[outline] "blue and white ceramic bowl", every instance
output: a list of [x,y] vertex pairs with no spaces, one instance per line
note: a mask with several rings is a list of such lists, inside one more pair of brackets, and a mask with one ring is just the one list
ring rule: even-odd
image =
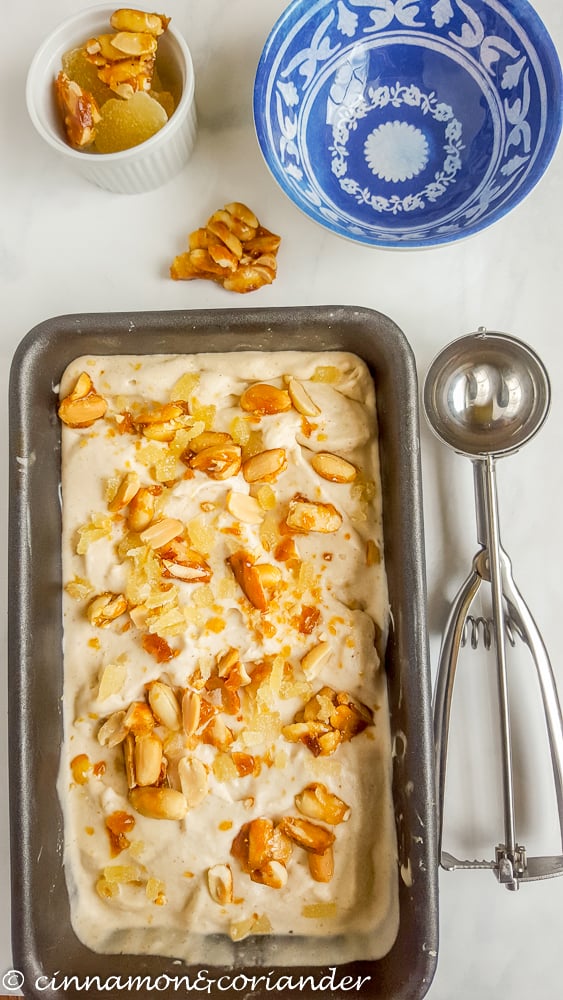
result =
[[427,247],[455,241],[480,231],[502,217],[526,196],[544,173],[558,142],[562,120],[562,78],[560,60],[546,28],[526,0],[293,0],[275,25],[260,57],[254,89],[254,120],[260,148],[275,179],[299,209],[332,232],[366,245],[392,248]]

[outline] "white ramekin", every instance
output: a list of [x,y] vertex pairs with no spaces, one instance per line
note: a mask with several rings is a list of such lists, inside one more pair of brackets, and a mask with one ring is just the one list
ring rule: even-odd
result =
[[173,114],[164,127],[148,140],[130,149],[108,154],[89,153],[73,149],[66,141],[60,114],[56,104],[54,82],[61,68],[62,57],[65,52],[84,43],[89,37],[111,30],[108,19],[116,8],[116,4],[90,8],[65,20],[44,41],[34,56],[28,72],[26,88],[26,103],[31,120],[39,135],[83,177],[101,187],[114,192],[136,194],[156,188],[175,176],[189,159],[195,144],[197,127],[194,93],[195,86],[193,65],[188,45],[171,23],[159,40],[159,49],[177,66],[182,82],[182,96]]

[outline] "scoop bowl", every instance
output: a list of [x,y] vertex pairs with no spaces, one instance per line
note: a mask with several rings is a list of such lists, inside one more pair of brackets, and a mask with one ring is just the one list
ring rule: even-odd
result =
[[439,439],[460,454],[473,458],[508,455],[518,450],[538,432],[549,412],[551,394],[549,378],[543,363],[531,348],[521,341],[505,334],[480,330],[452,342],[438,354],[430,366],[423,386],[423,404],[430,426]]

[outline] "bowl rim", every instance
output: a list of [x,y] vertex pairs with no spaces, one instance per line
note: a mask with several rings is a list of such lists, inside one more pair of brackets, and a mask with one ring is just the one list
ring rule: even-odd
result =
[[[101,27],[103,16],[111,14],[117,9],[115,4],[104,3],[91,6],[62,20],[42,42],[34,54],[26,76],[25,98],[28,114],[38,134],[50,147],[71,159],[83,164],[89,163],[120,164],[136,158],[161,144],[181,127],[185,114],[193,104],[195,92],[195,77],[192,56],[186,40],[178,29],[170,23],[165,32],[172,39],[177,51],[184,78],[181,97],[170,119],[153,136],[130,148],[111,153],[96,153],[75,149],[61,137],[55,134],[47,125],[38,111],[35,93],[39,73],[44,62],[66,33],[75,28],[79,31],[81,23],[90,23],[99,18]],[[137,5],[137,9],[147,10],[147,8]]]
[[[479,0],[479,6],[492,8],[497,14],[508,14],[518,26],[524,26],[542,55],[542,68],[548,67],[549,73],[557,83],[556,95],[549,94],[548,124],[540,146],[541,156],[536,159],[533,171],[510,197],[508,202],[497,206],[476,221],[471,220],[456,232],[438,232],[415,238],[396,238],[390,233],[353,233],[345,219],[328,219],[290,183],[278,163],[278,154],[272,147],[269,136],[270,106],[266,99],[266,91],[272,72],[271,61],[277,46],[282,42],[291,26],[298,21],[305,23],[324,8],[337,7],[334,0],[291,0],[273,25],[265,41],[256,70],[253,93],[253,120],[256,139],[266,166],[283,193],[302,214],[334,235],[358,245],[391,250],[414,250],[451,245],[473,236],[499,222],[531,193],[546,172],[557,149],[563,127],[563,70],[557,49],[549,30],[537,11],[528,0],[502,0],[494,4],[489,0]],[[401,29],[417,36],[419,29],[410,25]],[[394,29],[392,24],[379,30],[381,36]],[[415,228],[420,228],[425,224],[420,221]],[[366,227],[369,223],[357,223]]]

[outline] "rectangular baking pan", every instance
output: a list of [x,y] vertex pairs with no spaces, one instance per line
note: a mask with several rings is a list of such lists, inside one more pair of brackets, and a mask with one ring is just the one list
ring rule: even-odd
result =
[[[154,956],[97,955],[80,944],[71,927],[65,878],[62,866],[62,819],[55,788],[62,740],[62,682],[60,428],[57,412],[57,384],[67,364],[82,354],[165,354],[259,350],[353,351],[367,362],[376,383],[384,510],[385,556],[393,615],[386,656],[393,742],[393,791],[398,841],[400,925],[394,947],[380,961],[339,964],[335,953],[336,973],[313,965],[307,968],[268,969],[270,990],[257,988],[246,995],[259,998],[270,994],[276,975],[290,972],[294,983],[300,975],[314,976],[296,988],[289,985],[284,995],[316,997],[320,988],[334,997],[354,995],[385,1000],[420,1000],[426,994],[435,970],[438,940],[437,865],[417,392],[413,353],[398,326],[377,311],[344,306],[78,315],[48,319],[29,332],[17,349],[10,369],[10,511],[9,511],[9,760],[10,762],[13,965],[23,973],[25,996],[49,999],[78,996],[78,986],[92,976],[87,995],[93,997],[123,996],[123,986],[108,992],[111,977],[148,976],[163,996],[178,996],[171,979],[185,973],[193,984],[199,974],[208,996],[225,996],[225,980],[220,987],[208,984],[226,970],[202,970]],[[230,991],[234,993],[263,968],[228,970],[240,976]]]

